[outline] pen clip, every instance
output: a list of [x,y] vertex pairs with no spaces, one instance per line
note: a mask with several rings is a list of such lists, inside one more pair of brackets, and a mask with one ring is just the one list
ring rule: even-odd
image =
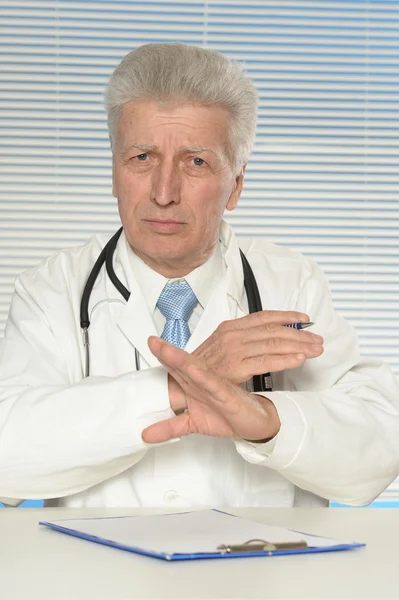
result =
[[293,550],[305,549],[308,547],[306,541],[303,540],[295,542],[279,542],[273,543],[260,539],[251,539],[241,544],[222,544],[217,547],[223,554],[228,553],[253,552],[264,552],[271,553],[276,551]]

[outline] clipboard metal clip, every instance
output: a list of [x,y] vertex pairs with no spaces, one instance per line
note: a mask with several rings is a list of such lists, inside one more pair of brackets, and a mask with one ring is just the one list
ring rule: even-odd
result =
[[271,553],[276,551],[293,550],[299,550],[308,548],[306,541],[288,542],[271,543],[264,540],[254,538],[256,539],[251,539],[241,544],[223,544],[218,546],[217,549],[221,551],[222,554],[229,553],[256,552],[264,552]]

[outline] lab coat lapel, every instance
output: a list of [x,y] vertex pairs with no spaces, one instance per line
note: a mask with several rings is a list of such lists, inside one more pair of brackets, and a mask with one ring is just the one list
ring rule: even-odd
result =
[[230,227],[222,220],[220,234],[221,243],[225,247],[224,258],[226,270],[224,275],[212,294],[202,315],[199,322],[189,340],[185,349],[189,353],[193,351],[209,337],[223,321],[229,320],[248,314],[245,304],[245,296],[243,280],[243,272],[239,249],[236,239]]
[[[119,277],[123,277],[127,282],[130,292],[130,298],[121,312],[117,320],[117,325],[123,333],[140,354],[140,357],[146,361],[150,367],[160,366],[159,361],[155,358],[149,349],[147,341],[149,336],[158,334],[146,301],[139,285],[133,274],[127,252],[126,243],[123,233],[118,244],[118,251],[115,255],[114,267],[115,271]],[[118,275],[119,268],[120,275]]]
[[222,278],[212,294],[197,325],[188,342],[185,348],[187,352],[191,353],[211,335],[216,329],[220,323],[231,318],[227,295],[225,278]]
[[158,336],[153,320],[141,291],[137,284],[131,291],[131,295],[128,302],[122,311],[117,321],[118,326],[131,343],[138,351],[151,368],[160,365],[159,361],[155,358],[149,349],[147,341],[149,336]]

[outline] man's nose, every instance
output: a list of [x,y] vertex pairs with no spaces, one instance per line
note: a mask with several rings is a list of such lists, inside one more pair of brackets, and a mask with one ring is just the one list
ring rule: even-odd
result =
[[172,203],[177,204],[180,202],[180,180],[178,172],[173,164],[160,164],[154,173],[152,189],[152,200],[160,205],[165,206]]

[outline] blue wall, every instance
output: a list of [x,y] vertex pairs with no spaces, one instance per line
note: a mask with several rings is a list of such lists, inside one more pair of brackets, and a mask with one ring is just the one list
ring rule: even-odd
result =
[[[43,500],[26,500],[17,508],[32,507],[36,507],[34,508],[42,507],[43,505]],[[4,506],[0,501],[0,508],[4,508]]]
[[[378,501],[378,500],[365,507],[368,508],[399,508],[399,501]],[[43,500],[26,500],[21,504],[19,508],[32,507],[38,508],[43,506]],[[332,502],[331,505],[332,508],[351,508],[351,507],[337,503]],[[5,506],[0,502],[0,508],[3,508]]]

